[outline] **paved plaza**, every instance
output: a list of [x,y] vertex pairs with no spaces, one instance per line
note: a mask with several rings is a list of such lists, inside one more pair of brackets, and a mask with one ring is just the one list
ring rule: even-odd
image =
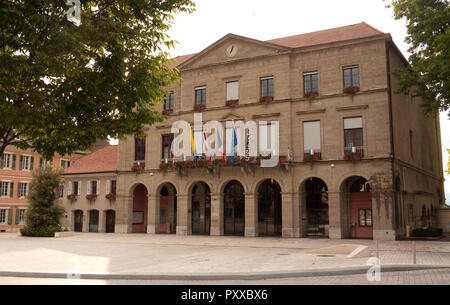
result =
[[[244,283],[265,284],[351,284],[366,280],[367,258],[348,258],[344,255],[309,255],[308,250],[342,244],[368,245],[371,253],[375,258],[377,246],[375,241],[367,240],[288,239],[276,238],[223,237],[132,234],[89,234],[79,233],[72,237],[58,238],[27,238],[4,232],[0,236],[0,260],[2,264],[0,271],[0,280],[2,284],[35,282],[33,278],[41,283],[57,283],[64,280],[67,274],[81,274],[81,281],[74,277],[68,283],[117,284],[129,283],[138,284],[164,284],[168,282],[183,284],[210,284],[219,283],[240,284]],[[394,241],[378,242],[378,254],[383,272],[381,283],[403,284],[437,283],[450,284],[449,277],[450,269],[450,241],[416,241],[417,256],[416,265],[413,265],[412,241]],[[61,279],[49,278],[53,274],[63,275]]]

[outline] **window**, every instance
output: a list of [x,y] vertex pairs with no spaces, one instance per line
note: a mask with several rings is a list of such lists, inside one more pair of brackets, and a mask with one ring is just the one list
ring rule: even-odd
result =
[[316,161],[321,159],[321,121],[311,121],[309,122],[303,122],[303,130],[304,136],[303,134],[304,144],[304,155],[311,155],[311,151],[313,154],[312,155]]
[[68,160],[63,160],[63,158],[60,162],[60,164],[61,168],[62,168],[66,169],[70,167],[70,161]]
[[162,135],[162,159],[165,160],[170,160],[174,157],[173,156],[171,149],[171,147],[174,137],[174,135],[172,134],[168,134],[166,135]]
[[99,188],[98,181],[89,181],[88,184],[88,186],[90,186],[88,190],[88,193],[89,195],[94,194],[99,194]]
[[346,88],[352,86],[360,86],[359,79],[359,70],[358,66],[353,66],[351,67],[345,67],[343,68],[343,72],[344,88]]
[[64,196],[64,186],[60,186],[58,189],[58,192],[59,198],[63,198]]
[[362,117],[354,117],[352,118],[344,118],[344,133],[345,155],[351,154],[353,152],[360,153],[363,157],[363,134],[362,121]]
[[170,92],[170,94],[166,95],[166,99],[164,105],[164,110],[173,110],[174,108],[174,92]]
[[79,183],[78,181],[74,181],[73,183],[72,181],[72,194],[76,195],[80,195],[79,192]]
[[29,183],[19,183],[18,186],[18,197],[21,198],[26,197],[28,195],[29,189]]
[[0,182],[0,197],[9,197],[9,198],[13,197],[13,187],[14,183],[12,182],[7,182],[4,181]]
[[34,157],[30,156],[27,156],[24,155],[20,156],[20,169],[23,170],[33,170]]
[[15,169],[16,156],[14,154],[4,153],[0,158],[0,168],[7,169]]
[[6,224],[7,222],[7,209],[0,209],[0,224]]
[[145,138],[141,139],[139,138],[135,138],[135,161],[145,161],[146,139]]
[[231,81],[233,82],[228,82],[226,83],[227,91],[227,101],[234,100],[239,100],[239,82],[237,81]]
[[24,209],[16,209],[16,224],[24,224],[25,222],[25,214],[26,210]]
[[144,222],[144,212],[142,211],[133,211],[133,224],[143,224]]
[[52,161],[50,160],[46,160],[46,159],[41,157],[40,160],[40,167],[43,168],[47,166],[50,166]]
[[107,180],[106,185],[106,195],[111,194],[115,195],[116,193],[117,185],[116,180]]
[[304,92],[305,94],[309,92],[318,92],[318,73],[316,72],[309,72],[303,74],[304,84]]
[[372,227],[372,209],[370,208],[363,208],[359,209],[359,227]]
[[[276,127],[271,124],[271,123],[267,123],[265,124],[261,124],[259,125],[260,139],[260,154],[263,154],[267,155],[267,153],[273,153],[273,151],[271,151],[272,145],[273,147],[275,143],[273,143],[274,139],[272,139],[272,130]],[[237,136],[238,136],[239,139],[239,133]]]
[[272,76],[268,77],[264,77],[260,79],[261,89],[261,97],[272,96],[273,98],[274,94],[274,80]]
[[195,103],[198,105],[206,105],[206,86],[201,86],[203,87],[196,87],[195,90]]

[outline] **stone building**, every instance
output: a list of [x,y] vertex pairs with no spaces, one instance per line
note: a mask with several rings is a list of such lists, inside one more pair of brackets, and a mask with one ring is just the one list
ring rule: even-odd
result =
[[[88,172],[74,179],[69,171],[65,178],[70,181],[80,180],[82,186],[88,181],[116,179],[117,195],[112,206],[104,200],[87,203],[83,200],[70,203],[65,199],[70,227],[74,228],[76,215],[90,211],[114,211],[115,232],[192,234],[295,237],[324,236],[331,238],[367,238],[391,240],[405,236],[410,228],[436,225],[438,207],[443,199],[443,180],[439,116],[423,114],[418,98],[396,94],[397,80],[389,75],[392,70],[407,63],[390,36],[364,23],[262,42],[230,33],[199,53],[176,58],[174,65],[179,69],[182,80],[170,87],[166,103],[157,107],[169,117],[162,123],[146,128],[147,137],[143,139],[127,138],[119,141],[116,166],[106,173]],[[279,144],[282,161],[276,168],[261,168],[255,160],[237,160],[235,164],[200,157],[200,161],[173,159],[170,150],[174,136],[171,131],[172,123],[180,120],[193,123],[194,113],[201,111],[204,122],[215,120],[225,125],[226,121],[254,121],[260,123],[258,132],[267,134],[279,121]],[[86,224],[77,222],[78,228],[88,232]],[[98,231],[106,231],[103,220]],[[223,142],[230,145],[231,141],[224,138]]]

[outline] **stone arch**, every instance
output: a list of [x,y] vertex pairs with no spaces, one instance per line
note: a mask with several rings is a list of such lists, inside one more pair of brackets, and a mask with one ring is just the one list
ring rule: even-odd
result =
[[164,234],[176,234],[177,218],[177,209],[178,205],[177,188],[172,182],[167,181],[160,184],[156,189],[157,191],[154,198],[156,206],[156,221],[155,225],[160,227],[154,231]]
[[257,184],[258,186],[256,193],[258,202],[257,206],[258,214],[258,229],[259,235],[281,236],[282,232],[282,187],[277,179],[269,178],[261,181]]
[[203,235],[210,235],[211,229],[211,185],[204,181],[198,181],[191,184],[189,188],[188,197],[188,207],[190,207],[192,212],[191,218],[192,228],[192,234]]
[[303,235],[329,237],[329,227],[330,223],[329,218],[329,207],[328,194],[329,190],[328,186],[324,180],[315,176],[311,176],[303,180],[299,186],[303,204],[301,207],[302,215],[306,215],[306,224],[301,224],[305,234]]
[[139,183],[135,183],[130,189],[132,201],[131,208],[132,233],[147,233],[148,217],[148,200],[149,190],[145,184]]
[[222,181],[220,185],[219,184],[218,192],[219,194],[223,194],[226,187],[230,182],[235,181],[239,182],[243,187],[245,193],[248,193],[249,191],[248,185],[242,181],[241,182],[241,178],[235,177],[227,177],[227,179]]
[[245,232],[245,186],[238,180],[234,179],[228,181],[225,185],[222,192],[223,208],[223,230],[225,235],[238,235],[243,236]]
[[257,194],[258,190],[262,183],[263,183],[267,180],[271,180],[272,179],[277,182],[278,185],[279,183],[281,190],[281,192],[289,192],[283,180],[278,176],[272,177],[274,176],[266,176],[262,178],[261,178],[256,181],[253,182],[250,189],[250,192],[253,193]]

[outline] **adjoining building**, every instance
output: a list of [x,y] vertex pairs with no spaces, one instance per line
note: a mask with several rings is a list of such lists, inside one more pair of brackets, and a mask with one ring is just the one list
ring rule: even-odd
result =
[[[129,137],[119,141],[118,147],[108,147],[79,160],[76,164],[84,164],[79,171],[74,166],[66,172],[65,179],[71,184],[64,199],[70,227],[77,231],[107,231],[108,211],[114,211],[114,231],[125,233],[150,233],[297,237],[322,236],[336,239],[347,238],[367,238],[390,240],[406,236],[411,228],[437,225],[437,213],[443,201],[443,178],[439,116],[422,112],[421,99],[395,93],[398,85],[391,73],[396,67],[405,66],[407,62],[392,40],[391,36],[363,23],[267,41],[261,41],[230,34],[198,53],[177,58],[174,65],[179,69],[181,80],[169,88],[166,103],[158,109],[169,117],[165,122],[146,127],[147,138],[141,139]],[[257,165],[258,160],[239,160],[232,164],[200,157],[199,161],[174,159],[170,149],[174,136],[171,132],[172,123],[181,120],[193,123],[194,112],[202,112],[204,122],[215,120],[223,124],[227,121],[257,121],[261,133],[270,134],[274,121],[279,121],[281,164],[274,168],[262,168]],[[115,181],[115,201],[104,198],[112,188],[111,181]],[[95,200],[85,200],[86,196],[94,194],[94,189],[101,190]],[[194,137],[202,136],[202,130],[194,130]],[[77,201],[69,202],[72,195],[78,195]]]
[[[84,155],[84,153],[76,153],[70,156],[63,156],[55,155],[51,160],[47,160],[40,155],[30,150],[20,150],[12,146],[8,146],[4,154],[0,156],[0,232],[16,232],[23,228],[25,221],[25,214],[28,204],[27,196],[30,190],[30,185],[32,178],[32,171],[38,167],[47,166],[51,165],[54,168],[69,168],[73,162]],[[59,198],[62,198],[64,191],[62,187],[59,191]],[[58,204],[62,204],[61,199]]]

